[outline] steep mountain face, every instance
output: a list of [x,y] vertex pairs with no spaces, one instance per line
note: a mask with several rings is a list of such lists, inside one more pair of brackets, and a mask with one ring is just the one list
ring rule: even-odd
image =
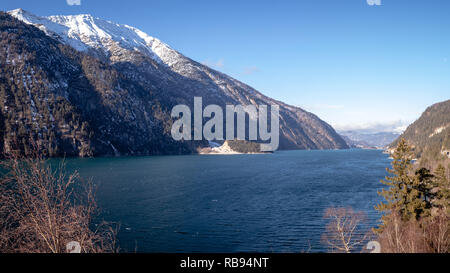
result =
[[42,150],[47,151],[50,156],[88,156],[126,154],[142,155],[146,154],[187,153],[193,151],[191,144],[173,141],[170,134],[169,111],[165,106],[172,103],[161,98],[156,98],[154,88],[144,88],[137,83],[128,79],[113,67],[95,58],[77,51],[52,39],[36,28],[14,19],[3,12],[0,16],[0,123],[3,149],[7,151],[18,149],[27,152],[28,141],[31,137]]
[[[446,158],[450,158],[450,100],[448,100],[443,102],[437,103],[427,108],[420,118],[410,125],[400,137],[401,138],[405,138],[413,147],[416,156],[421,159],[423,163],[439,161]],[[390,150],[397,145],[398,139],[389,146]]]
[[[202,96],[204,105],[249,104],[276,104],[280,106],[280,149],[331,149],[348,148],[345,142],[329,125],[310,113],[267,97],[250,87],[226,75],[185,57],[162,42],[130,26],[120,25],[86,15],[39,17],[19,9],[1,15],[1,40],[0,55],[2,71],[0,75],[4,87],[6,98],[2,105],[3,120],[9,120],[5,124],[6,135],[12,130],[19,131],[16,124],[27,124],[20,132],[24,133],[33,129],[37,135],[43,136],[42,128],[53,134],[51,144],[58,148],[58,153],[70,151],[71,155],[181,153],[192,152],[195,146],[203,143],[174,142],[170,136],[170,109],[178,103],[192,106],[194,96]],[[60,107],[66,112],[57,118],[53,113],[57,102],[68,106]],[[18,100],[12,101],[18,94],[17,89],[22,90]],[[4,147],[10,146],[5,136]]]

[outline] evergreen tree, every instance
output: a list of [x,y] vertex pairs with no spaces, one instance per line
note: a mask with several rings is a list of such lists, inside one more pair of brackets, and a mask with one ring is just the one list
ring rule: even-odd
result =
[[[417,170],[416,169],[415,174],[414,188],[418,194],[417,199],[424,201],[419,205],[418,209],[421,210],[416,213],[421,216],[427,215],[431,212],[432,202],[436,195],[433,189],[435,186],[435,177],[427,168],[421,168]],[[424,206],[421,208],[420,206]]]
[[383,196],[386,202],[382,202],[375,207],[375,209],[386,214],[382,216],[382,225],[374,231],[381,233],[385,226],[389,224],[390,214],[397,213],[400,215],[403,221],[417,219],[422,215],[428,213],[428,207],[427,202],[424,197],[424,193],[420,191],[421,186],[420,175],[412,175],[412,154],[410,146],[407,144],[406,140],[402,138],[398,143],[398,144],[393,155],[392,169],[387,169],[387,172],[393,176],[388,176],[380,182],[389,187],[378,192],[379,195]]
[[435,196],[435,200],[434,204],[436,207],[443,208],[446,212],[446,213],[450,215],[450,182],[447,178],[446,171],[445,167],[444,167],[440,164],[437,168],[435,172],[435,184],[434,184],[438,189]]

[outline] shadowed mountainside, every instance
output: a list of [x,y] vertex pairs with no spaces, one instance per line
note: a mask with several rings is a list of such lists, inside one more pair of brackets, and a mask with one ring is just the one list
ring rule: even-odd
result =
[[[7,151],[15,145],[25,149],[23,144],[30,135],[52,156],[66,155],[73,156],[179,154],[196,152],[196,146],[205,146],[208,142],[175,142],[170,135],[172,120],[169,113],[176,104],[184,104],[193,107],[193,96],[203,97],[203,105],[216,104],[223,107],[227,104],[280,105],[280,149],[334,149],[349,148],[344,140],[326,123],[313,114],[267,97],[250,87],[224,74],[209,68],[182,55],[161,42],[131,27],[119,25],[87,15],[73,16],[39,17],[22,10],[9,12],[20,21],[5,13],[0,13],[0,91],[1,123],[4,128],[3,146]],[[105,32],[85,35],[63,27],[66,22],[71,27],[70,21],[76,20],[80,24],[93,25]],[[131,48],[126,39],[134,33],[143,39],[143,44],[136,48]],[[121,40],[109,32],[116,31],[126,36]],[[75,43],[72,37],[78,37]]]

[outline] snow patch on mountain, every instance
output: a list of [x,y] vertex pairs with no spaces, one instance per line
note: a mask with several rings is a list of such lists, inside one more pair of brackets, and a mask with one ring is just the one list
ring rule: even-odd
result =
[[[159,90],[169,98],[177,98],[177,103],[188,104],[192,102],[189,98],[196,96],[202,96],[206,101],[221,105],[229,104],[256,105],[278,105],[280,109],[280,116],[281,144],[283,149],[324,149],[347,148],[347,144],[334,130],[331,126],[321,120],[316,116],[304,110],[267,97],[253,88],[229,76],[184,56],[159,40],[150,36],[138,29],[127,25],[121,25],[85,14],[79,15],[39,17],[21,9],[9,11],[9,14],[25,23],[34,25],[43,31],[49,36],[71,46],[79,51],[83,51],[105,63],[119,69],[122,74],[132,81],[152,90]],[[7,61],[9,57],[6,51]]]
[[126,25],[119,24],[109,21],[94,17],[88,14],[74,15],[62,15],[42,17],[34,15],[22,9],[18,9],[7,12],[12,16],[28,24],[34,25],[43,31],[48,35],[57,39],[62,42],[71,46],[79,51],[87,51],[91,49],[99,50],[109,57],[112,62],[129,62],[132,58],[130,51],[147,55],[159,64],[164,64],[173,71],[185,77],[201,81],[210,80],[223,89],[225,93],[231,93],[226,85],[233,84],[242,85],[239,82],[222,73],[215,74],[216,70],[211,70],[207,67],[184,56],[166,44],[136,28]]
[[447,125],[443,126],[442,126],[435,129],[433,133],[429,135],[429,138],[433,137],[435,135],[439,134],[443,131],[448,127],[450,126],[450,124]]
[[89,48],[78,38],[69,36],[69,28],[67,27],[53,22],[47,18],[34,15],[22,9],[17,9],[7,12],[12,16],[22,21],[27,24],[33,25],[43,31],[49,36],[56,38],[62,42],[71,46],[77,50],[81,51],[85,51]]
[[94,17],[88,14],[74,15],[64,16],[60,15],[56,16],[40,17],[30,13],[21,9],[18,9],[7,12],[12,16],[28,24],[32,24],[40,29],[50,36],[57,37],[61,41],[71,46],[80,51],[85,51],[90,48],[102,50],[108,54],[116,46],[128,50],[138,51],[147,55],[156,61],[170,66],[177,62],[177,59],[181,57],[180,54],[159,40],[148,35],[139,29],[126,25],[119,24],[109,21]]

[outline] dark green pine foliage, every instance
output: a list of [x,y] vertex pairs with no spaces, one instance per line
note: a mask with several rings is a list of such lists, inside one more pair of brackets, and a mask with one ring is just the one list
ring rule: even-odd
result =
[[[435,177],[427,168],[421,168],[417,170],[416,169],[415,174],[414,188],[417,192],[418,195],[415,197],[424,201],[425,209],[421,211],[428,214],[432,206],[432,202],[436,195],[433,190],[435,186]],[[422,213],[418,213],[418,215],[422,215]]]
[[433,203],[434,206],[444,209],[449,216],[450,214],[450,182],[447,175],[445,167],[441,165],[439,165],[435,171],[435,181],[434,185],[436,190],[435,199]]
[[375,209],[386,214],[382,216],[382,225],[375,231],[380,233],[388,223],[390,214],[395,213],[399,213],[404,221],[413,220],[429,214],[430,210],[430,196],[426,196],[430,191],[430,177],[428,172],[424,170],[420,171],[415,175],[411,175],[414,173],[412,167],[412,154],[411,149],[405,139],[401,139],[398,144],[393,156],[392,169],[387,169],[390,175],[380,182],[388,187],[381,190],[378,194],[384,197],[385,201],[377,205]]

